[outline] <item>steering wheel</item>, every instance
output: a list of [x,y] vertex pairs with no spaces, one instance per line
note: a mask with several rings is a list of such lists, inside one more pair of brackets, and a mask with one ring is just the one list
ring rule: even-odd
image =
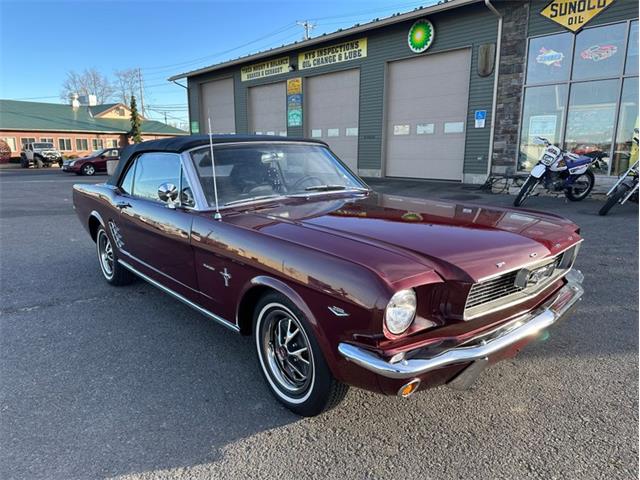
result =
[[318,181],[317,185],[322,185],[324,184],[323,180],[316,176],[306,175],[297,180],[291,187],[292,190],[296,190],[299,186],[305,182],[309,181],[316,180]]

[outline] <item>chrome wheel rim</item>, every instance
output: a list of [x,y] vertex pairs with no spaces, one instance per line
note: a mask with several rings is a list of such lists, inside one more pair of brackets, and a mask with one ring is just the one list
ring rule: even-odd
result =
[[110,280],[113,276],[114,266],[114,252],[110,241],[105,232],[101,230],[98,236],[97,243],[98,255],[101,268],[106,278]]
[[93,175],[93,174],[95,170],[93,166],[92,165],[88,165],[90,166],[85,167],[85,173],[88,175]]
[[300,322],[291,311],[281,306],[274,306],[261,312],[260,333],[261,353],[263,364],[266,368],[268,374],[275,382],[277,387],[289,396],[296,398],[304,395],[309,389],[313,381],[314,369],[313,355],[307,335]]

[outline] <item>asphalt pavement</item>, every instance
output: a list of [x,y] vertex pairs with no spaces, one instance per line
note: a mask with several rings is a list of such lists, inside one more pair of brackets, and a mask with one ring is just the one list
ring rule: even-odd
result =
[[[585,241],[576,265],[584,272],[586,295],[572,317],[513,359],[486,370],[471,391],[459,392],[444,387],[423,392],[405,400],[352,389],[339,407],[320,417],[305,419],[294,416],[273,399],[259,373],[251,341],[222,328],[141,281],[124,288],[109,287],[101,278],[93,244],[72,211],[71,184],[104,181],[106,177],[83,178],[56,170],[0,170],[0,479],[194,479],[198,478],[359,479],[552,479],[626,479],[638,477],[638,209],[635,203],[616,209],[606,218],[596,215],[602,201],[590,199],[575,205],[560,198],[533,198],[527,207],[563,214],[581,225]],[[387,192],[508,206],[513,198],[445,184],[372,181],[373,186]]]

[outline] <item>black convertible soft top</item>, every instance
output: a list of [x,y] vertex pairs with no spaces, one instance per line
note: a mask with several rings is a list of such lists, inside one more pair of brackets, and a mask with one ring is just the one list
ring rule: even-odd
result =
[[[208,145],[210,140],[209,135],[201,134],[203,135],[195,135],[181,136],[143,142],[136,144],[129,145],[122,150],[119,163],[113,175],[108,179],[107,184],[116,185],[121,174],[125,169],[131,159],[136,157],[139,153],[150,152],[160,152],[181,153],[196,147],[201,146]],[[212,140],[213,144],[217,144],[243,142],[263,142],[278,141],[311,142],[326,146],[326,143],[319,140],[296,137],[290,137],[259,135],[213,135]]]

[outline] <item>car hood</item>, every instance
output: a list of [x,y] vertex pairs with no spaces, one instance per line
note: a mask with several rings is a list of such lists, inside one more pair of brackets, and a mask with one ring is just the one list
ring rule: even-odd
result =
[[[468,281],[476,281],[503,271],[510,270],[558,253],[579,241],[578,228],[574,223],[561,217],[537,212],[376,194],[366,197],[307,199],[267,206],[252,213],[270,220],[269,224],[254,225],[267,233],[292,241],[303,239],[303,243],[320,248],[331,243],[331,253],[347,258],[354,256],[370,258],[372,263],[385,266],[385,257],[396,263],[389,255],[401,256],[410,263],[417,262],[436,271],[444,278]],[[342,238],[341,242],[327,242],[327,236]],[[407,274],[414,274],[414,268],[410,268]]]

